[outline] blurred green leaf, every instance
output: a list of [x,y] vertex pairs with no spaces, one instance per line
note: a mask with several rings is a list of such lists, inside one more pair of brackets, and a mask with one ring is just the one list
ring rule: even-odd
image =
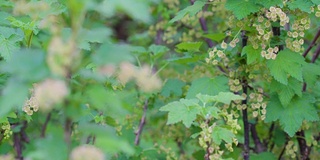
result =
[[254,62],[259,62],[257,61],[261,59],[261,48],[257,49],[254,49],[252,45],[248,45],[246,46],[242,49],[241,56],[242,56],[246,55],[247,59],[247,64],[252,64]]
[[188,14],[191,17],[195,15],[200,11],[201,11],[203,7],[206,3],[207,2],[201,1],[195,1],[194,4],[189,6],[178,12],[174,18],[169,21],[169,23],[173,23],[177,21],[182,19],[182,18]]
[[197,114],[201,113],[200,112],[201,107],[198,104],[198,100],[194,99],[182,99],[179,101],[172,102],[160,108],[160,111],[168,111],[168,119],[167,124],[174,124],[181,121],[188,129],[196,118]]
[[210,39],[217,42],[221,42],[226,36],[226,34],[222,33],[214,33],[210,34],[206,34],[202,36],[209,39]]
[[185,82],[182,81],[178,79],[168,79],[162,89],[161,94],[162,95],[168,97],[172,94],[176,96],[180,96],[182,93],[182,87],[185,86]]
[[115,92],[108,90],[103,86],[99,85],[91,85],[93,86],[89,86],[85,93],[85,94],[88,98],[89,103],[95,108],[106,112],[107,115],[115,118],[119,118],[119,115],[123,115],[124,116],[126,112],[123,108],[121,101],[121,99]]
[[272,96],[269,103],[268,104],[267,108],[267,112],[265,121],[268,122],[279,120],[280,124],[284,130],[291,138],[298,131],[302,124],[303,120],[310,121],[318,121],[319,119],[316,108],[313,106],[315,99],[311,95],[305,94],[301,97],[294,97],[288,106],[284,107],[277,96]]
[[200,93],[203,94],[212,95],[216,95],[220,93],[218,92],[225,92],[229,91],[229,88],[227,84],[229,79],[223,76],[218,76],[214,78],[211,78],[205,77],[194,80],[191,85],[188,91],[186,98],[192,98],[196,97],[196,95]]
[[132,55],[130,53],[130,46],[113,44],[109,44],[105,43],[98,49],[94,55],[92,55],[92,60],[95,64],[99,65],[110,64],[119,64],[120,62],[127,61],[133,61],[134,59]]
[[35,149],[28,153],[26,157],[31,159],[34,160],[42,160],[44,159],[49,160],[68,159],[68,150],[67,146],[64,141],[63,134],[56,134],[48,133],[48,135],[43,139],[39,138],[34,140]]
[[194,51],[192,52],[196,51],[199,51],[200,46],[201,48],[202,42],[182,42],[178,44],[177,43],[176,47],[178,50],[185,51]]
[[233,138],[235,138],[235,136],[232,131],[222,127],[218,126],[214,126],[212,132],[212,138],[214,143],[217,144],[221,144],[222,140],[226,142],[227,143],[231,143],[233,142]]
[[49,75],[49,70],[46,64],[45,57],[44,53],[40,50],[28,49],[23,49],[13,54],[11,59],[10,59],[5,63],[1,63],[1,67],[0,70],[4,72],[7,72],[13,76],[13,77],[23,81],[32,82],[40,81]]
[[150,23],[152,18],[150,12],[149,13],[149,8],[148,1],[140,0],[129,0],[131,1],[123,0],[105,0],[100,4],[98,5],[96,10],[97,10],[104,15],[108,17],[111,17],[115,15],[116,11],[121,11],[126,13],[127,15],[136,20],[138,20],[145,23]]

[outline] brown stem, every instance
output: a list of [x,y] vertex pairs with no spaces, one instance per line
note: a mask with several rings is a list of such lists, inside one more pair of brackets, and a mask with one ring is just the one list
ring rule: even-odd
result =
[[49,122],[51,118],[51,113],[48,113],[47,117],[46,118],[45,122],[42,127],[41,132],[41,136],[39,137],[44,138],[45,137],[46,129]]
[[[249,134],[250,128],[249,124],[248,119],[247,109],[243,109],[245,110],[242,110],[243,117],[244,129],[244,147],[243,156],[244,160],[249,160],[249,151],[250,153],[249,146]],[[243,99],[242,104],[246,104],[247,103],[245,99],[244,101]],[[246,87],[244,87],[243,89],[245,92],[246,88]]]
[[210,144],[211,143],[207,142],[206,143],[208,147],[206,149],[206,153],[204,157],[205,160],[210,160],[210,152],[209,147],[210,149]]
[[260,140],[258,136],[258,134],[256,130],[256,124],[251,123],[248,125],[250,125],[251,135],[255,145],[254,151],[257,153],[260,153],[266,151],[266,147],[264,146],[263,145]]
[[14,148],[16,152],[16,160],[23,160],[22,153],[22,141],[20,135],[20,133],[15,133],[13,134],[14,144]]
[[[273,35],[277,37],[279,37],[281,34],[280,27],[274,27],[273,25],[272,29]],[[277,46],[279,49],[279,51],[283,50],[283,45],[277,45]]]
[[[250,152],[250,148],[249,144],[250,140],[250,126],[248,121],[248,117],[247,108],[246,108],[242,110],[242,116],[244,127],[244,137],[243,156],[244,160],[249,160]],[[244,76],[241,80],[241,81],[243,88],[243,93],[247,94],[248,87],[248,83],[246,78]],[[246,32],[244,31],[242,31],[242,47],[245,47],[247,44],[248,37],[246,36]],[[245,100],[242,100],[242,104],[247,104],[247,99],[243,99]]]
[[70,118],[66,118],[65,122],[64,131],[64,138],[66,143],[68,147],[69,150],[71,146],[71,134],[72,130],[71,128],[72,122]]
[[177,137],[176,142],[179,149],[180,154],[183,154],[181,155],[185,154],[185,152],[182,145],[182,143]]
[[[27,126],[27,122],[25,121],[22,122],[22,126],[20,130],[20,131],[13,134],[13,138],[14,142],[13,141],[14,148],[16,152],[16,160],[23,160],[24,158],[22,153],[23,149],[23,144],[24,142],[27,143],[29,142],[29,138],[27,136],[25,132],[25,130]],[[19,125],[18,123],[17,125]]]
[[316,42],[320,35],[320,28],[317,33],[308,47],[303,54],[303,57],[306,57],[309,52],[312,48],[314,45],[315,47],[315,42]]
[[320,45],[319,45],[314,54],[312,58],[311,63],[315,63],[315,62],[319,56],[320,52]]
[[307,146],[305,138],[305,135],[303,130],[300,131],[296,133],[298,142],[299,144],[300,154],[301,154],[300,156],[301,160],[308,160],[310,159],[309,156],[311,149],[311,148]]
[[139,145],[140,141],[141,134],[143,129],[146,122],[146,114],[148,106],[148,100],[146,100],[144,104],[144,106],[143,111],[144,109],[143,115],[140,121],[139,127],[136,133],[134,134],[136,134],[135,141],[135,145]]

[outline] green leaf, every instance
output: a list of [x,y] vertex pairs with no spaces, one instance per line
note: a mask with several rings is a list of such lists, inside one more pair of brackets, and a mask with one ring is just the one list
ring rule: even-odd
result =
[[238,19],[240,20],[244,18],[252,13],[258,12],[260,8],[255,2],[254,0],[227,0],[225,5],[226,9],[232,11],[234,15]]
[[303,78],[307,84],[307,88],[308,86],[310,87],[314,86],[314,85],[319,77],[320,75],[319,65],[308,63],[304,64],[306,65],[303,65],[302,71],[303,70],[302,74],[303,72]]
[[270,70],[271,74],[274,78],[276,80],[283,84],[287,85],[288,83],[288,75],[293,77],[302,82],[303,81],[302,74],[302,64],[304,64],[304,58],[299,54],[294,52],[287,49],[286,50],[280,51],[277,56],[275,60],[268,60],[267,65]]
[[292,0],[288,2],[287,3],[288,6],[291,10],[298,9],[305,12],[310,13],[311,13],[311,9],[310,9],[313,5],[313,3],[309,0]]
[[129,0],[131,1],[125,0],[104,0],[102,3],[97,5],[94,9],[101,13],[105,16],[110,17],[114,16],[117,10],[125,13],[132,18],[136,20],[143,21],[141,22],[147,23],[151,22],[152,17],[149,11],[149,6],[148,1],[142,0]]
[[182,18],[188,14],[189,14],[190,17],[194,16],[197,13],[202,10],[203,6],[207,3],[203,1],[197,1],[192,5],[191,5],[180,11],[179,11],[175,17],[169,21],[169,23],[173,23],[177,21],[182,19]]
[[310,0],[316,5],[320,5],[320,0]]
[[222,33],[215,33],[211,34],[206,34],[202,36],[209,39],[210,39],[217,42],[221,42],[226,36],[226,34]]
[[19,40],[21,39],[14,35],[13,35],[8,38],[3,37],[5,36],[0,35],[0,53],[2,57],[6,60],[10,59],[13,52],[17,51],[20,47],[18,43],[17,42],[21,41]]
[[58,135],[57,133],[53,134],[50,132],[48,132],[49,136],[48,134],[45,138],[42,138],[34,139],[34,143],[35,147],[33,150],[29,150],[32,152],[27,153],[27,156],[25,156],[29,159],[42,159],[51,160],[64,159],[68,159],[68,152],[67,154],[68,149],[66,144],[64,141],[63,134]]
[[288,83],[287,85],[282,84],[277,81],[273,80],[270,87],[272,92],[276,92],[279,96],[279,100],[280,100],[282,105],[285,106],[287,106],[290,102],[294,95],[302,96],[302,88],[303,84],[297,80],[293,78],[289,78]]
[[6,17],[8,18],[6,19],[10,21],[12,26],[19,28],[24,32],[26,37],[25,38],[31,34],[34,33],[34,34],[38,34],[39,30],[36,24],[35,25],[35,21],[29,22],[24,22],[15,18],[11,16],[10,17]]
[[39,81],[43,79],[49,75],[49,70],[46,64],[45,57],[44,53],[40,50],[28,49],[23,49],[13,54],[12,58],[7,61],[7,63],[2,63],[0,69],[2,71],[7,72],[13,75],[13,77],[23,81],[34,82]]
[[106,125],[86,124],[80,124],[78,128],[79,131],[87,136],[91,135],[95,135],[97,139],[96,143],[95,141],[95,146],[99,147],[103,152],[114,154],[120,152],[125,152],[125,153],[130,155],[134,153],[134,151],[132,147],[128,142],[123,139],[119,138],[116,133],[115,129],[111,127]]
[[194,56],[186,55],[182,57],[176,57],[168,59],[169,62],[172,62],[184,64],[195,62],[199,62],[199,60],[203,59],[199,56]]
[[201,48],[202,42],[182,42],[176,45],[176,46],[178,50],[185,51],[199,51],[200,46]]
[[14,80],[12,79],[8,81],[4,89],[2,90],[1,95],[2,95],[0,99],[1,110],[0,111],[0,117],[4,117],[6,115],[11,111],[14,109],[18,109],[20,110],[24,103],[27,98],[29,91],[30,86],[18,80]]
[[153,45],[149,46],[148,51],[151,52],[153,57],[155,58],[159,58],[164,54],[170,50],[169,48],[165,46],[152,44]]
[[265,121],[268,122],[279,120],[280,124],[284,130],[291,137],[299,130],[302,124],[303,120],[310,121],[318,121],[319,119],[316,108],[314,107],[314,103],[315,99],[311,95],[305,94],[301,97],[296,97],[291,101],[287,107],[283,107],[278,97],[276,96],[272,96],[269,103],[268,104],[267,108],[267,112]]
[[244,97],[237,95],[233,94],[235,93],[227,92],[220,92],[218,95],[214,96],[217,102],[220,102],[225,104],[229,104],[232,102],[230,101],[237,100],[244,100]]
[[256,3],[262,5],[266,8],[270,8],[272,6],[276,6],[284,4],[283,3],[283,1],[281,0],[262,0],[264,1],[260,0],[258,1],[256,1]]
[[277,160],[277,158],[276,158],[274,153],[270,152],[261,152],[263,153],[255,154],[251,154],[250,157],[251,160]]
[[127,61],[133,61],[133,58],[130,53],[130,46],[125,45],[121,45],[111,44],[105,43],[100,47],[92,57],[92,61],[96,64],[98,65],[111,64],[119,64],[120,62]]
[[254,49],[252,45],[248,45],[246,46],[242,49],[242,51],[241,56],[246,55],[247,59],[247,64],[251,64],[256,61],[260,59],[261,55],[261,48],[257,49]]
[[165,84],[162,89],[161,94],[162,95],[166,97],[168,97],[172,94],[176,96],[178,96],[182,95],[182,87],[185,86],[186,83],[178,79],[169,79]]
[[201,107],[198,104],[198,100],[194,99],[182,99],[179,101],[172,102],[160,108],[160,111],[168,111],[168,119],[167,124],[174,124],[180,122],[181,120],[183,124],[188,128],[190,127],[193,122],[196,118],[197,114],[201,113],[200,112]]
[[112,31],[108,28],[95,28],[90,30],[84,29],[80,31],[80,35],[78,39],[78,42],[83,45],[79,45],[79,47],[80,49],[91,50],[90,44],[88,43],[103,43],[110,35],[111,37]]
[[235,93],[229,92],[220,92],[218,95],[214,96],[205,95],[199,94],[196,95],[197,98],[204,103],[215,102],[220,102],[225,104],[229,104],[232,102],[230,101],[237,100],[241,100],[245,99],[241,96],[233,94]]
[[217,144],[221,144],[222,140],[226,142],[227,143],[231,143],[234,141],[232,140],[235,136],[232,131],[225,128],[219,126],[215,126],[212,131],[212,138],[214,143]]
[[91,85],[93,86],[89,86],[86,91],[85,94],[87,97],[90,104],[93,107],[107,112],[107,116],[108,115],[112,117],[119,115],[123,115],[127,113],[126,112],[123,108],[120,97],[115,92],[108,90],[103,86],[99,85]]
[[211,78],[205,77],[194,80],[191,85],[188,91],[186,98],[192,98],[196,97],[196,95],[200,93],[203,94],[212,95],[216,95],[220,93],[218,92],[225,92],[229,91],[229,88],[227,84],[228,83],[228,79],[226,77],[222,76],[218,76],[214,78]]

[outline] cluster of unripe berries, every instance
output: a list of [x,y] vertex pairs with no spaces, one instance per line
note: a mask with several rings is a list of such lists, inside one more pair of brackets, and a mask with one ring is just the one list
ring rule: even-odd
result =
[[302,18],[295,20],[291,28],[292,30],[287,32],[287,36],[290,37],[285,40],[286,44],[286,47],[293,51],[298,52],[303,51],[304,48],[301,46],[304,44],[304,40],[303,39],[305,35],[304,31],[310,28],[310,19],[306,17],[302,17]]
[[1,129],[3,131],[3,135],[4,139],[7,139],[11,136],[13,132],[11,131],[11,127],[9,123],[7,122],[3,123],[2,122]]
[[210,51],[209,52],[209,57],[206,58],[206,63],[216,65],[218,65],[219,62],[221,62],[226,66],[229,62],[229,61],[228,57],[227,57],[225,52],[229,45],[232,48],[234,48],[237,44],[239,42],[239,38],[235,38],[228,44],[224,41],[220,44],[220,48],[222,49],[217,49],[219,48],[215,47]]
[[316,17],[320,17],[320,5],[316,5],[318,6],[314,8],[315,7],[311,7],[311,12],[314,12]]
[[288,142],[285,148],[285,154],[291,158],[293,159],[296,158],[298,149],[297,145],[295,145],[293,141],[288,141]]
[[[199,141],[200,146],[209,152],[210,153],[206,153],[210,155],[209,158],[211,160],[217,159],[221,159],[223,152],[224,151],[220,150],[219,144],[216,144],[212,142],[212,135],[213,129],[215,126],[215,124],[214,124],[210,126],[205,122],[202,122],[200,125],[202,131],[200,132]],[[232,144],[231,147],[232,149]]]
[[252,111],[253,118],[254,117],[258,117],[259,114],[262,121],[263,120],[266,118],[266,109],[267,105],[266,102],[263,102],[264,98],[263,97],[263,90],[260,88],[258,88],[258,92],[254,93],[255,92],[250,93],[248,98]]
[[281,8],[271,6],[269,9],[269,11],[266,11],[266,12],[265,16],[272,21],[275,22],[279,20],[280,21],[280,25],[283,26],[285,26],[286,23],[289,23],[289,17],[283,12]]

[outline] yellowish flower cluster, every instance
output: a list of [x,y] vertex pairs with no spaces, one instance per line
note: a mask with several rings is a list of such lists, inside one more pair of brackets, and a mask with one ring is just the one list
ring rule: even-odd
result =
[[32,90],[32,94],[30,98],[31,99],[26,100],[25,104],[22,109],[25,112],[29,115],[31,115],[39,110],[43,112],[47,112],[51,110],[54,106],[54,105],[62,102],[69,93],[68,87],[67,86],[65,82],[61,80],[50,79],[46,79],[46,80],[34,85],[34,89]]
[[178,0],[165,0],[162,2],[166,3],[169,9],[173,9],[178,8],[176,7],[180,5],[180,1]]
[[274,48],[269,47],[267,50],[268,51],[262,50],[261,52],[261,56],[267,59],[274,59],[272,60],[276,59],[277,54],[279,50],[279,48],[278,47],[274,47]]
[[9,138],[12,134],[13,133],[11,129],[10,123],[8,122],[3,123],[1,125],[1,129],[3,132],[4,139],[9,139]]
[[312,7],[311,8],[311,12],[314,12],[316,17],[320,17],[320,5],[316,5],[318,6],[316,8]]
[[73,149],[70,156],[70,160],[104,160],[105,158],[105,156],[103,152],[98,148],[92,145],[82,145]]
[[148,66],[144,66],[139,69],[135,67],[135,66],[128,62],[124,62],[120,64],[120,70],[118,75],[118,79],[124,86],[129,80],[134,79],[135,79],[137,84],[142,91],[149,92],[156,90],[161,88],[162,84],[162,82],[160,79],[157,75],[153,75],[152,72],[151,68]]
[[[224,151],[220,150],[220,148],[218,144],[213,143],[212,138],[212,133],[213,129],[215,126],[215,124],[212,124],[210,127],[207,123],[203,122],[200,126],[202,130],[200,133],[199,140],[199,142],[200,146],[206,150],[208,150],[210,155],[209,158],[211,160],[217,159],[221,159],[222,155]],[[232,144],[231,147],[232,149]]]
[[264,100],[263,95],[263,89],[261,88],[259,88],[257,93],[253,93],[255,92],[249,94],[249,101],[251,108],[253,116],[254,117],[258,117],[258,115],[262,115],[260,116],[261,120],[264,120],[266,117],[266,111],[267,113],[266,109],[267,105],[265,102],[262,101]]
[[287,144],[286,146],[285,153],[286,155],[293,159],[296,158],[298,150],[297,144],[296,146],[293,141],[290,140]]
[[289,18],[286,14],[286,13],[283,12],[281,8],[271,6],[269,9],[270,10],[265,12],[267,13],[265,14],[267,18],[274,22],[278,21],[279,20],[280,20],[280,24],[281,26],[285,26],[286,23],[289,23]]
[[292,30],[287,32],[288,37],[290,37],[285,40],[286,44],[286,47],[293,51],[298,52],[300,52],[304,50],[304,47],[302,46],[304,43],[305,30],[308,30],[310,27],[310,19],[306,16],[299,19],[295,20],[292,26]]
[[39,108],[39,106],[37,102],[35,97],[34,96],[33,94],[30,98],[31,99],[26,100],[24,105],[22,109],[24,112],[31,116],[33,113],[33,112],[37,112]]

